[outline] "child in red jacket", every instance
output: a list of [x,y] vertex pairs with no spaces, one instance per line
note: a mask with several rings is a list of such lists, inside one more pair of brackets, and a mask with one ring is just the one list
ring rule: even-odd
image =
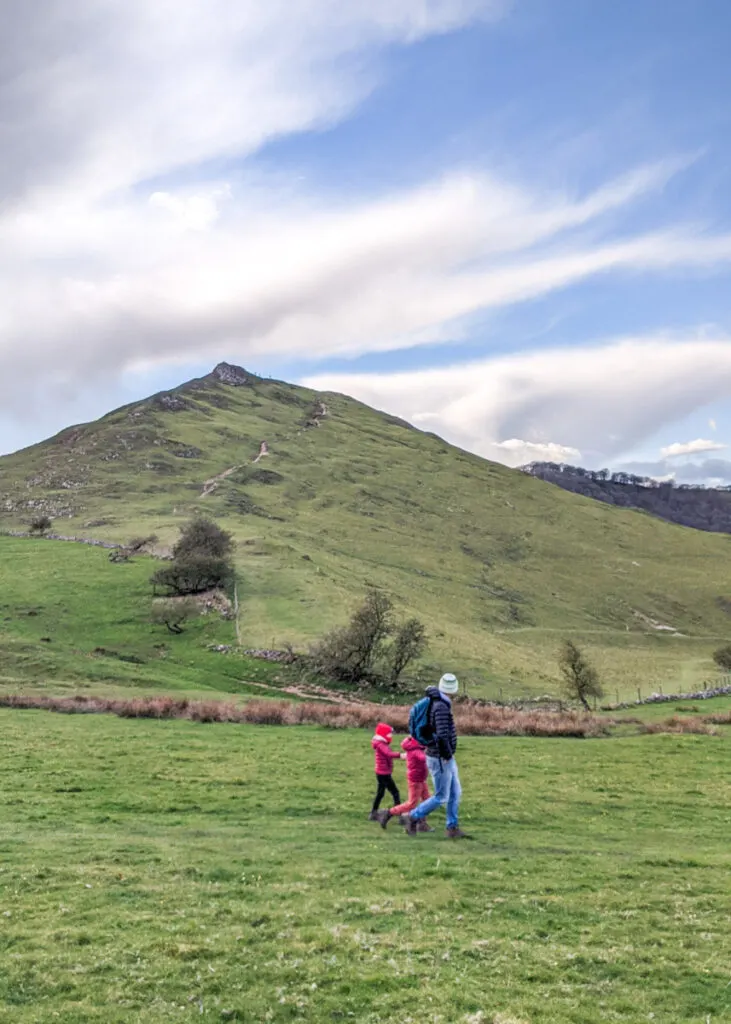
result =
[[378,723],[371,743],[375,756],[375,768],[377,783],[377,790],[369,820],[377,820],[377,813],[384,794],[388,790],[396,804],[400,804],[400,796],[399,791],[392,777],[392,770],[393,762],[406,756],[396,751],[392,750],[390,745],[393,737],[393,730],[387,723]]
[[[429,799],[430,795],[427,783],[428,771],[425,750],[413,736],[406,736],[401,745],[405,753],[407,764],[408,799],[405,803],[396,805],[389,810],[379,811],[376,817],[384,830],[392,817],[408,813],[424,800]],[[435,831],[424,821],[419,822],[419,831]]]

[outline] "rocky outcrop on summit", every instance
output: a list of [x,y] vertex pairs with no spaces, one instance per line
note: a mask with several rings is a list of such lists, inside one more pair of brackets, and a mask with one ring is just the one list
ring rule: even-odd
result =
[[250,386],[255,382],[256,377],[241,367],[224,362],[220,362],[213,370],[210,375],[215,381],[232,386]]

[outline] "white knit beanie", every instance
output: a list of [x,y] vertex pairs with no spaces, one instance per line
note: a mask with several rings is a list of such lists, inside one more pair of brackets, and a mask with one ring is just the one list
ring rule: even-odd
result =
[[440,692],[450,695],[456,694],[458,690],[458,681],[456,676],[451,673],[445,673],[441,678],[438,685]]

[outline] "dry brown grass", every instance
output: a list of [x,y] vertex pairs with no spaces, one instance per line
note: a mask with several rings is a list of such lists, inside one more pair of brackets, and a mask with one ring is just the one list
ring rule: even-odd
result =
[[[185,719],[203,723],[221,722],[287,726],[314,725],[335,729],[352,728],[373,728],[379,721],[387,720],[397,732],[406,733],[410,707],[381,705],[370,703],[345,703],[329,704],[311,701],[300,702],[254,698],[243,704],[222,700],[193,700],[163,696],[121,699],[79,695],[64,697],[23,694],[0,695],[0,706],[12,708],[46,710],[70,714],[93,714],[106,713],[128,718]],[[612,720],[577,711],[525,711],[501,707],[465,704],[454,707],[458,732],[462,735],[596,738],[609,735],[614,725],[628,725],[627,719]],[[714,725],[731,725],[731,710],[714,714],[694,717],[676,716],[656,722],[633,721],[640,732],[647,734],[715,734]]]
[[713,724],[722,725],[731,725],[731,709],[728,710],[704,715],[702,720]]
[[655,722],[647,722],[643,724],[642,731],[649,734],[665,733],[684,734],[696,734],[709,735],[716,734],[711,722],[714,716],[704,716],[700,718],[694,718],[675,715],[668,719]]
[[[143,697],[120,699],[80,695],[61,697],[38,695],[14,694],[0,696],[0,707],[48,710],[64,713],[109,713],[128,718],[182,718],[200,722],[227,722],[272,725],[314,724],[330,728],[371,728],[385,718],[399,732],[407,732],[409,706],[386,706],[374,704],[325,704],[318,702],[295,702],[283,700],[253,699],[244,704],[218,700],[198,701],[168,697]],[[590,737],[607,735],[607,722],[593,715],[573,712],[519,711],[512,709],[483,706],[457,706],[454,711],[458,730],[462,735],[488,735]]]

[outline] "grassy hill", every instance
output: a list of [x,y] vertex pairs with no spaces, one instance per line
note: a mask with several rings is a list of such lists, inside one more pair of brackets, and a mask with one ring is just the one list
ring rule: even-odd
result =
[[[249,645],[302,644],[343,617],[369,584],[386,588],[401,608],[424,618],[432,638],[431,660],[471,674],[480,693],[538,692],[556,685],[555,648],[566,633],[587,645],[611,689],[625,694],[636,685],[695,685],[712,671],[709,653],[731,630],[731,548],[726,537],[703,534],[577,496],[469,454],[350,399],[258,378],[222,363],[211,375],[108,414],[97,422],[68,429],[48,441],[0,459],[0,527],[16,530],[41,511],[51,514],[58,533],[117,540],[154,532],[166,546],[193,511],[211,514],[234,532],[243,584],[241,626]],[[73,546],[46,542],[48,572],[56,558]]]

